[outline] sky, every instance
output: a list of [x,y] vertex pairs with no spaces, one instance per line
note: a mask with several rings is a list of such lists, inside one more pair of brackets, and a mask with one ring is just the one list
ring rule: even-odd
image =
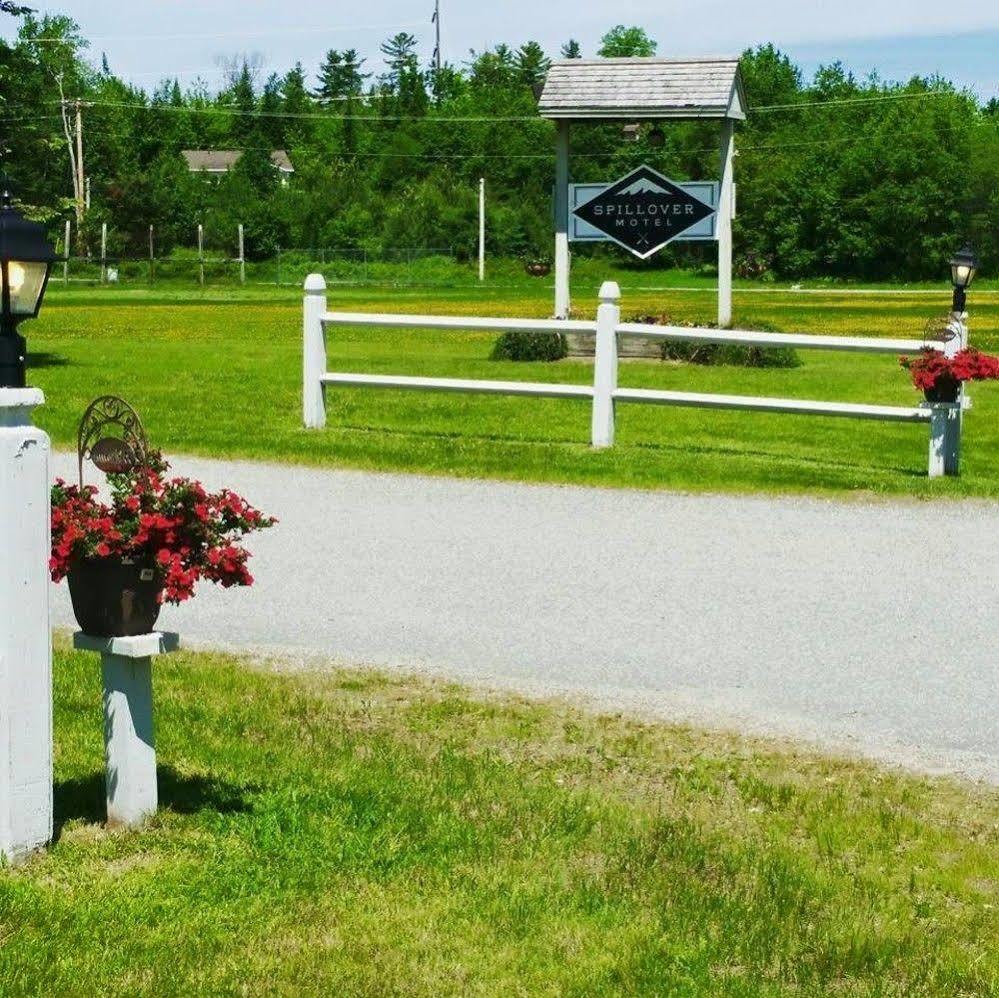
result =
[[[839,0],[834,3],[811,3],[806,0],[758,0],[752,3],[721,0],[619,0],[582,3],[578,0],[440,0],[444,59],[456,64],[467,60],[470,49],[481,50],[503,41],[514,46],[535,38],[553,55],[570,36],[580,40],[585,55],[594,55],[601,35],[615,23],[642,25],[659,43],[660,56],[729,55],[770,40],[789,53],[809,75],[820,65],[838,60],[862,76],[877,67],[886,80],[940,74],[989,98],[999,94],[999,5],[979,0]],[[264,73],[283,72],[298,60],[312,73],[327,49],[353,47],[368,58],[367,70],[381,71],[380,41],[401,30],[418,36],[421,54],[429,61],[433,47],[432,0],[365,0],[364,4],[302,0],[139,0],[124,4],[102,0],[69,0],[51,5],[22,0],[42,12],[68,13],[91,41],[95,63],[105,51],[113,71],[149,89],[162,77],[178,75],[183,85],[199,76],[213,86],[221,79],[220,59],[238,54],[259,54]]]

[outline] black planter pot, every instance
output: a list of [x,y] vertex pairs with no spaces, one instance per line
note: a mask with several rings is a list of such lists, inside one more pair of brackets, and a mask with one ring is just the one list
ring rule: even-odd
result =
[[111,559],[82,559],[73,563],[68,574],[68,583],[75,617],[82,631],[90,635],[106,637],[132,636],[152,632],[160,611],[159,595],[163,587],[162,576],[152,564]]
[[525,264],[525,269],[528,274],[535,277],[543,277],[548,275],[551,270],[551,265],[542,261],[531,261]]
[[957,402],[961,386],[958,380],[951,378],[938,378],[933,388],[924,389],[924,396],[927,402],[936,403],[953,403]]

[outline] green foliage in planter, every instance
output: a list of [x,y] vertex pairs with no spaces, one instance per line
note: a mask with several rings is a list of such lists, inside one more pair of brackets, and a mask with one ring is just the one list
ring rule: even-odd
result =
[[502,334],[496,342],[491,355],[493,360],[530,361],[556,361],[565,358],[568,353],[567,337],[563,334],[540,333],[517,331],[509,331]]
[[[802,364],[796,351],[789,347],[776,347],[772,348],[726,344],[663,341],[660,346],[661,359],[679,361],[708,366],[738,366],[752,368],[796,368]],[[693,327],[695,323],[674,319],[667,315],[641,315],[630,321],[654,325],[670,325],[682,327]],[[767,323],[744,327],[753,331],[768,332],[779,332],[776,328]],[[708,328],[717,328],[715,324],[707,323]]]

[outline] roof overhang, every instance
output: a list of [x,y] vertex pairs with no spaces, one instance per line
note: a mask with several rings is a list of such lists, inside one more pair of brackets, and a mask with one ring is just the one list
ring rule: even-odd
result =
[[632,121],[648,119],[745,119],[747,106],[738,57],[693,59],[625,58],[583,60],[579,59],[561,60],[552,63],[539,103],[539,112],[542,117],[554,120],[587,120]]

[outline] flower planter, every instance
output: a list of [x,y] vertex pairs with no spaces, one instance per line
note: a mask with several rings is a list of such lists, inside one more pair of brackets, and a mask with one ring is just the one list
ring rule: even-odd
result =
[[532,261],[525,264],[525,270],[529,275],[537,277],[546,277],[551,271],[551,265],[543,261]]
[[940,376],[932,387],[924,388],[924,396],[927,402],[934,403],[957,403],[961,385],[959,381],[953,378]]
[[107,637],[133,636],[152,632],[160,611],[160,595],[163,589],[163,575],[148,562],[138,562],[131,559],[96,558],[75,560],[68,571],[68,582],[74,613],[81,630],[88,635]]

